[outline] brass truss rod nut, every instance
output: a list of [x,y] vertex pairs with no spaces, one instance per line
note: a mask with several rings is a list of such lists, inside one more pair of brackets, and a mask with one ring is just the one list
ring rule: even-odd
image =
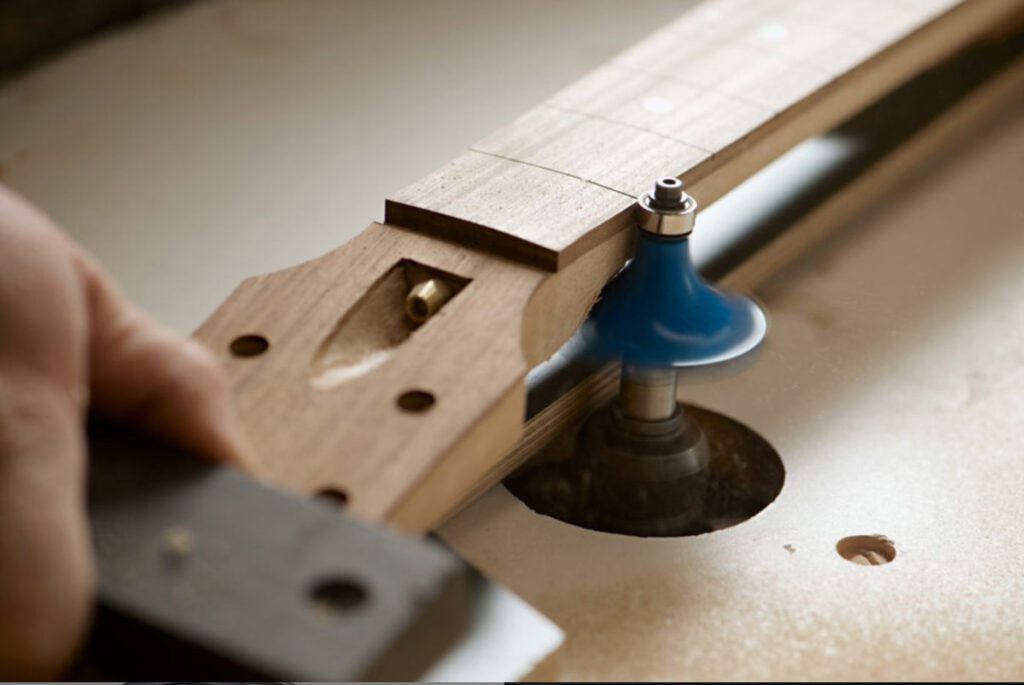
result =
[[451,288],[442,280],[438,278],[431,278],[417,284],[411,288],[405,300],[405,311],[410,320],[418,324],[424,323],[440,309],[453,294]]

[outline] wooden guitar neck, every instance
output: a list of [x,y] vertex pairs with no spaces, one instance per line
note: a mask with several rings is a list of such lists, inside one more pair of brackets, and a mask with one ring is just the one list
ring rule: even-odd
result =
[[[523,435],[526,373],[560,348],[584,318],[605,282],[622,266],[631,245],[630,216],[634,198],[658,175],[682,177],[691,193],[706,206],[802,140],[828,130],[997,25],[1020,8],[1017,0],[942,0],[772,1],[710,0],[466,151],[452,162],[387,199],[385,224],[372,224],[350,243],[306,264],[246,280],[197,331],[198,337],[224,356],[252,445],[255,476],[288,489],[342,499],[355,514],[414,532],[429,530],[493,474]],[[424,322],[406,312],[411,289],[433,282]]]

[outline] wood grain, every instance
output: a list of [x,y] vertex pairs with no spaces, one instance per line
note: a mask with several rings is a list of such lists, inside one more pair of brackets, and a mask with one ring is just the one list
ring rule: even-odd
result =
[[[1024,60],[1019,60],[965,101],[951,108],[871,169],[839,191],[718,281],[724,288],[751,293],[825,239],[848,225],[858,216],[888,195],[943,152],[962,142],[983,122],[1024,90]],[[504,458],[494,464],[461,501],[465,505],[513,472],[568,428],[578,424],[595,408],[610,400],[618,390],[619,365],[610,364],[594,372],[526,423],[520,440]]]
[[630,201],[658,175],[679,176],[705,205],[710,203],[800,141],[831,128],[911,76],[963,46],[969,39],[1013,13],[1015,0],[906,2],[864,0],[854,3],[773,2],[755,3],[718,0],[700,6],[471,148],[467,153],[425,178],[397,192],[387,202],[385,220],[555,270],[565,267],[629,221]]
[[[308,493],[331,487],[349,493],[352,510],[370,519],[381,519],[479,423],[486,419],[491,428],[485,441],[474,440],[478,453],[504,453],[515,441],[522,420],[520,410],[501,399],[520,384],[528,368],[520,347],[520,329],[532,290],[543,274],[538,270],[402,230],[375,224],[343,247],[299,267],[247,280],[196,334],[214,349],[226,352],[236,335],[256,333],[270,341],[268,352],[254,358],[225,357],[245,427],[254,446],[253,470],[260,478]],[[396,346],[383,345],[336,369],[342,383],[325,383],[320,351],[350,309],[401,260],[410,260],[472,280],[468,285],[431,319]],[[397,403],[400,394],[415,390],[431,393],[436,403],[421,413],[403,410]],[[381,320],[397,312],[379,311]],[[393,306],[402,313],[400,298]]]
[[[368,520],[386,520],[412,532],[422,532],[444,518],[522,436],[526,371],[553,353],[581,322],[604,282],[620,267],[629,250],[628,234],[609,240],[573,267],[556,274],[398,228],[375,223],[345,246],[300,266],[246,280],[197,332],[197,337],[223,355],[242,419],[253,448],[251,468],[257,477],[299,492],[314,494],[329,488],[347,494],[351,511]],[[394,316],[404,316],[403,301],[389,293],[389,274],[405,259],[470,280],[468,284],[432,318],[402,339],[395,331]],[[269,349],[258,357],[231,356],[231,342],[240,335],[258,335],[268,339]],[[396,400],[407,391],[428,392],[435,403],[421,413],[404,410]],[[338,335],[345,322],[372,329],[369,318],[350,314],[376,305],[380,329]]]

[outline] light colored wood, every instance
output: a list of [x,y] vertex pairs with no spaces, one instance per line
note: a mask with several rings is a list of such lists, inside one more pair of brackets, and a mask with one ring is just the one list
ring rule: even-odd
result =
[[[604,282],[621,266],[630,246],[625,234],[600,246],[574,267],[555,274],[398,228],[374,223],[347,245],[302,265],[245,281],[195,335],[223,356],[244,426],[252,444],[252,470],[257,477],[299,492],[313,494],[328,488],[346,492],[351,512],[370,520],[388,521],[410,532],[424,532],[451,513],[477,481],[518,441],[522,431],[526,372],[556,350],[580,323]],[[405,301],[389,273],[404,259],[471,280],[435,316],[405,337],[400,333]],[[229,351],[234,338],[249,334],[261,335],[271,343],[267,353],[253,357],[233,357]],[[397,397],[408,390],[428,391],[437,402],[425,412],[411,413],[398,406]]]
[[558,270],[628,224],[632,199],[658,175],[681,176],[695,195],[707,205],[803,139],[829,129],[918,72],[956,50],[1016,11],[1016,0],[897,2],[870,0],[832,6],[832,13],[817,3],[711,1],[694,10],[478,144],[445,167],[393,195],[387,202],[387,221]]
[[[370,520],[392,522],[411,532],[423,532],[445,518],[472,492],[508,468],[501,462],[522,436],[525,372],[554,352],[580,324],[604,283],[620,268],[629,252],[630,232],[620,231],[638,179],[678,153],[705,159],[688,173],[702,174],[712,160],[730,158],[731,179],[712,171],[698,187],[714,197],[738,172],[749,173],[796,140],[896,81],[877,72],[884,66],[903,78],[966,40],[1006,10],[1002,0],[993,0],[980,10],[970,2],[912,34],[893,30],[899,41],[853,72],[867,91],[850,96],[826,85],[812,102],[804,101],[769,120],[784,123],[768,126],[741,116],[728,120],[739,139],[713,157],[670,138],[595,117],[552,108],[526,115],[526,129],[510,129],[490,139],[495,153],[467,152],[440,175],[431,176],[418,186],[424,197],[446,197],[462,208],[516,222],[524,233],[461,231],[457,207],[443,203],[425,213],[412,204],[388,202],[389,218],[427,218],[449,228],[445,240],[394,225],[374,224],[347,245],[303,265],[246,281],[197,332],[198,337],[225,356],[243,421],[253,443],[255,476],[306,494],[333,487],[349,494],[351,511]],[[400,319],[402,281],[393,270],[406,260],[471,281],[433,319],[410,333]],[[255,358],[234,358],[227,354],[233,338],[252,332],[270,340],[270,351]],[[414,414],[399,407],[397,397],[412,389],[429,392],[437,402],[426,411]],[[931,19],[942,1],[903,10],[900,25],[908,30]],[[742,11],[728,23],[740,42],[743,28],[761,26],[773,16],[764,8],[749,17]],[[615,131],[612,144],[596,153],[574,157],[577,146]],[[699,108],[683,129],[718,119],[718,108]],[[570,250],[554,255],[531,236],[536,229]],[[542,162],[573,158],[576,174],[547,171]],[[708,22],[711,8],[736,8],[725,0],[716,0],[688,21]],[[498,153],[541,155],[535,164],[501,158]],[[606,187],[584,177],[597,174],[623,189]],[[800,12],[800,3],[784,5],[784,12]],[[602,89],[591,81],[579,87],[592,92]],[[715,72],[713,60],[702,62],[708,74]],[[750,66],[762,75],[760,61]],[[635,154],[643,163],[629,164]]]
[[[423,232],[553,270],[558,267],[558,255],[543,245],[539,239],[542,235],[559,244],[569,244],[574,241],[580,226],[589,226],[596,245],[622,227],[620,213],[633,202],[633,198],[575,177],[551,172],[539,167],[468,151],[446,166],[417,183],[414,190],[403,191],[431,199],[429,204],[387,200],[385,220],[391,225],[414,226]],[[487,216],[499,213],[509,230],[481,232],[472,222],[452,222],[452,216]]]
[[[273,483],[307,493],[334,487],[349,493],[353,512],[379,521],[469,435],[476,424],[484,421],[492,430],[471,441],[480,454],[503,453],[514,443],[522,421],[520,407],[502,399],[520,385],[528,367],[520,349],[520,329],[529,298],[544,272],[396,228],[373,224],[350,243],[324,256],[295,268],[247,280],[199,330],[196,336],[224,355],[245,428],[253,444],[254,474]],[[472,280],[433,317],[396,346],[371,344],[389,337],[373,330],[345,344],[353,355],[337,353],[338,365],[332,371],[322,352],[325,342],[337,336],[337,328],[362,297],[402,260],[409,260]],[[243,334],[260,334],[270,341],[270,350],[258,357],[236,358],[227,353],[233,338]],[[398,407],[398,396],[413,389],[432,393],[437,404],[418,414]],[[380,300],[375,319],[382,323],[404,315],[403,297]]]
[[709,150],[634,126],[624,126],[617,122],[567,110],[541,107],[519,118],[513,127],[504,129],[474,145],[473,150],[495,157],[523,162],[531,166],[555,170],[560,174],[585,180],[590,184],[613,189],[628,199],[634,198],[646,189],[654,176],[675,175],[679,168],[694,166],[712,155]]

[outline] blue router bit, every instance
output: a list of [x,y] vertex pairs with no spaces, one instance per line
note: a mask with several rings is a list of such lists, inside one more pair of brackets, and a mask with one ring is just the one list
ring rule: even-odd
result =
[[622,362],[625,368],[656,370],[693,369],[733,361],[754,350],[764,338],[767,328],[767,318],[757,303],[747,297],[720,292],[706,283],[696,271],[690,255],[689,237],[692,232],[698,207],[695,200],[684,192],[681,181],[668,176],[658,180],[651,192],[641,196],[637,203],[637,240],[633,258],[605,288],[582,329],[582,335],[592,354]]
[[689,238],[694,226],[697,202],[683,191],[682,181],[670,177],[657,180],[652,191],[641,196],[637,203],[637,239],[634,257],[604,289],[580,333],[592,355],[622,363],[619,395],[609,404],[591,415],[580,434],[581,466],[591,483],[588,497],[601,518],[600,527],[617,532],[644,535],[665,534],[702,515],[707,486],[710,451],[705,434],[677,400],[678,371],[724,364],[744,357],[760,345],[767,331],[767,318],[759,305],[750,298],[713,289],[697,273],[690,256]]

